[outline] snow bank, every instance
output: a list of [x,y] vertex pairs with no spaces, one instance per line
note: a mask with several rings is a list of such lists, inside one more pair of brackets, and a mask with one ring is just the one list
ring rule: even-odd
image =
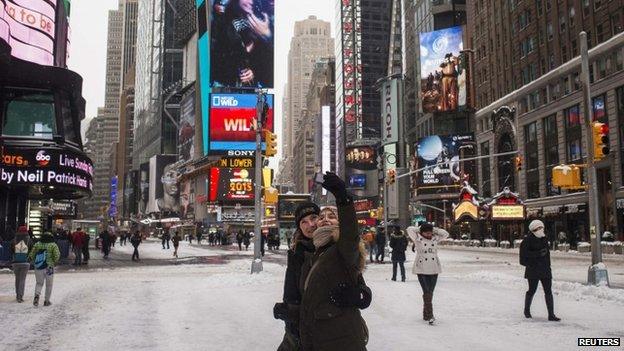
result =
[[[586,300],[615,302],[624,305],[624,289],[614,289],[603,287],[589,286],[574,282],[566,282],[553,280],[553,294],[568,297],[577,301]],[[458,276],[458,279],[468,281],[481,281],[498,285],[513,287],[520,289],[527,289],[527,280],[520,277],[502,273],[489,271],[480,271],[464,275]]]

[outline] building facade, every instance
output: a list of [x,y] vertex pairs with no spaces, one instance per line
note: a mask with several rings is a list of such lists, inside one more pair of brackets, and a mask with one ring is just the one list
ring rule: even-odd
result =
[[334,50],[334,41],[331,35],[330,23],[318,19],[313,15],[304,20],[296,22],[288,56],[288,77],[287,88],[284,100],[289,105],[284,105],[283,130],[283,158],[287,160],[284,164],[284,173],[291,174],[295,181],[295,190],[300,193],[307,187],[302,179],[298,179],[303,173],[302,169],[297,167],[297,159],[306,153],[304,138],[306,140],[304,126],[308,124],[305,108],[307,101],[307,96],[314,67],[318,59],[331,56]]
[[[498,6],[480,1],[469,6],[469,25],[473,33],[472,47],[476,50],[474,68],[476,103],[479,108],[475,117],[476,137],[480,155],[516,150],[523,161],[521,170],[514,166],[511,157],[491,157],[479,161],[479,191],[486,196],[496,193],[506,186],[520,193],[526,204],[528,217],[544,219],[550,236],[564,231],[573,247],[579,241],[589,241],[588,194],[583,190],[570,191],[560,189],[552,186],[552,168],[558,164],[585,163],[587,149],[581,80],[580,43],[579,32],[587,31],[590,50],[591,113],[594,119],[609,124],[611,154],[597,165],[600,216],[603,224],[602,231],[612,231],[621,241],[624,228],[624,188],[622,183],[624,108],[624,90],[622,82],[624,65],[623,2],[558,1],[510,2]],[[494,111],[504,106],[510,107],[509,116],[493,115]],[[513,240],[513,233],[503,233],[496,234]],[[520,235],[525,228],[518,228],[516,235]],[[500,23],[513,23],[502,27]]]

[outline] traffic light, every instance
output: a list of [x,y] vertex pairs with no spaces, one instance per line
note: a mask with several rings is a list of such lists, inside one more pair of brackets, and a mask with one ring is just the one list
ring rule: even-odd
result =
[[266,157],[271,157],[276,155],[277,151],[277,135],[268,130],[264,130],[264,137],[266,145],[266,149],[265,154]]
[[395,169],[391,169],[387,171],[387,183],[390,184],[394,184],[396,181],[396,171]]
[[610,151],[609,144],[609,128],[606,124],[599,122],[595,122],[592,124],[593,136],[594,158],[595,162],[601,160],[608,155]]
[[521,156],[516,156],[514,160],[514,162],[516,169],[518,172],[522,170],[523,164],[523,160]]

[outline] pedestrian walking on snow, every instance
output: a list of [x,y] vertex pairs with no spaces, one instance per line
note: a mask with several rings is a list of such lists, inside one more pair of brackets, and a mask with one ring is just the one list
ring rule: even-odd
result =
[[29,250],[32,245],[26,226],[23,225],[18,227],[15,237],[11,243],[12,263],[12,269],[15,276],[15,284],[16,300],[18,303],[22,303],[25,289],[25,283],[30,265],[28,258]]
[[389,244],[392,249],[392,255],[393,273],[392,280],[396,282],[397,270],[397,266],[399,266],[401,271],[402,283],[406,280],[404,263],[406,259],[406,252],[408,244],[408,238],[404,232],[399,227],[395,227],[395,228],[391,235]]
[[[386,234],[383,228],[379,227],[377,230],[377,233],[375,237],[377,251],[375,259],[377,263],[383,263],[385,256],[385,248],[387,237],[386,239]],[[379,259],[381,256],[381,260]]]
[[45,293],[44,306],[50,306],[51,304],[50,299],[53,287],[54,273],[54,269],[60,258],[60,251],[54,240],[53,234],[46,232],[41,236],[41,240],[35,244],[29,254],[29,260],[34,263],[36,281],[35,292],[33,303],[34,306],[38,306],[41,292],[45,283]]
[[[315,252],[311,259],[306,261],[302,269],[302,279],[300,287],[303,291],[300,312],[300,323],[301,351],[315,350],[364,351],[368,342],[368,330],[359,310],[369,305],[363,305],[366,295],[360,287],[363,282],[362,274],[366,263],[366,251],[360,238],[353,198],[348,192],[344,181],[329,171],[324,177],[323,187],[333,194],[338,208],[329,207],[321,211],[313,237]],[[366,299],[370,304],[370,288]]]
[[84,244],[82,250],[83,260],[82,264],[85,265],[87,265],[90,258],[89,244],[91,239],[89,234],[85,233],[84,242]]
[[108,259],[111,247],[112,242],[112,238],[108,231],[104,230],[100,235],[100,239],[102,247],[102,251],[104,255],[104,259]]
[[423,320],[427,321],[432,325],[435,321],[432,303],[433,295],[437,281],[438,276],[441,272],[441,265],[437,253],[437,248],[440,241],[448,237],[449,233],[445,230],[440,228],[435,228],[430,224],[424,223],[417,227],[407,227],[407,233],[414,244],[414,250],[417,253],[413,268],[413,273],[417,274],[423,293]]
[[236,240],[238,245],[239,251],[242,251],[242,247],[243,239],[244,236],[242,230],[238,232],[236,236]]
[[174,250],[173,256],[177,258],[178,258],[178,250],[180,242],[182,239],[179,233],[179,232],[176,231],[172,239]]
[[138,248],[142,241],[141,235],[140,235],[139,231],[136,231],[134,235],[131,237],[130,241],[134,249],[132,257],[133,262],[134,261],[139,261],[139,253]]
[[250,232],[246,232],[244,235],[243,239],[243,243],[245,247],[246,252],[247,251],[249,246],[250,246],[251,237]]
[[529,289],[525,295],[525,299],[524,314],[526,318],[532,318],[530,311],[532,300],[540,282],[544,291],[548,314],[548,321],[561,321],[554,313],[554,300],[552,292],[552,277],[549,244],[544,231],[545,226],[543,222],[539,220],[533,220],[529,225],[529,233],[524,238],[521,244],[519,254],[520,264],[526,267],[524,276],[528,281]]
[[71,235],[70,240],[72,246],[72,250],[75,256],[74,265],[79,266],[77,265],[82,265],[83,252],[83,248],[85,244],[86,238],[86,234],[81,228],[77,228],[77,230]]

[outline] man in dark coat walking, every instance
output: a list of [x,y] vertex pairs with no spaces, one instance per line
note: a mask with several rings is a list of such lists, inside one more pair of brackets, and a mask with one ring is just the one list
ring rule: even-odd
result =
[[521,244],[519,256],[520,256],[520,264],[526,267],[524,278],[528,280],[529,288],[525,295],[525,301],[524,314],[526,318],[532,318],[530,311],[531,304],[539,282],[541,282],[545,295],[549,321],[561,321],[554,313],[554,304],[552,290],[552,278],[551,265],[548,240],[545,235],[543,222],[539,220],[535,220],[530,223],[529,228],[530,233],[526,235]]
[[404,263],[406,259],[405,253],[407,249],[408,244],[408,240],[406,235],[399,227],[395,227],[390,239],[390,244],[389,244],[392,249],[392,255],[393,273],[392,280],[396,282],[397,270],[397,265],[400,267],[402,282],[405,282],[405,270]]
[[139,253],[138,248],[142,241],[142,239],[139,231],[137,230],[131,238],[130,241],[134,249],[132,257],[133,262],[134,261],[139,261]]

